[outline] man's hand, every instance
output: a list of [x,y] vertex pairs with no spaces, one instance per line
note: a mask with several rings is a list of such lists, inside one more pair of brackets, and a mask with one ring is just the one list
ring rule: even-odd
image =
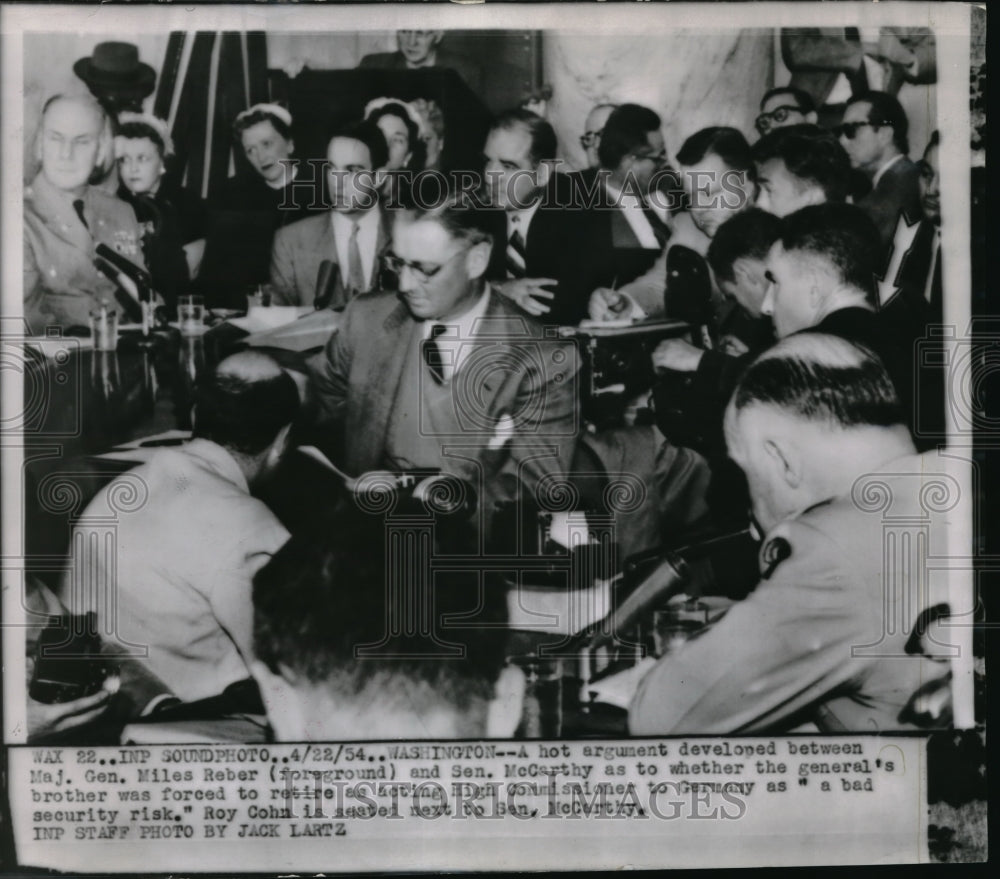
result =
[[749,353],[749,348],[741,339],[734,335],[726,334],[720,341],[719,349],[723,353],[729,356],[736,357],[742,356]]
[[73,728],[87,723],[97,718],[107,707],[111,694],[108,689],[103,688],[94,694],[64,703],[46,704],[38,702],[28,697],[27,702],[27,721],[29,738]]
[[535,316],[540,316],[550,312],[551,307],[538,299],[553,299],[556,294],[543,288],[558,284],[557,279],[541,278],[522,278],[508,280],[498,285],[498,292],[510,300],[528,314]]
[[629,305],[628,300],[621,292],[608,288],[596,288],[591,295],[588,308],[590,319],[594,321],[610,321],[622,318]]
[[693,372],[697,370],[703,351],[681,339],[666,339],[661,341],[653,353],[651,358],[654,368],[682,372]]

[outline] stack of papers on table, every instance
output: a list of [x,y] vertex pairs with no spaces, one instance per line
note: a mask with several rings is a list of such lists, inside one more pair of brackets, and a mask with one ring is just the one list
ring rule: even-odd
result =
[[285,307],[253,309],[246,318],[231,319],[229,322],[252,333],[243,341],[250,346],[279,348],[294,351],[304,351],[324,346],[339,326],[342,314],[328,309],[316,311],[310,307],[291,309],[296,312],[291,319],[265,326],[254,323],[257,314],[278,311],[287,311]]

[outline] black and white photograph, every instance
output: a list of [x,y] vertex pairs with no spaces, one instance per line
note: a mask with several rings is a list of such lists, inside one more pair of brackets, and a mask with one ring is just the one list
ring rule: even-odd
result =
[[4,803],[0,809],[0,869],[106,873],[468,871],[975,862],[987,860],[985,666],[990,559],[1000,558],[986,518],[991,422],[984,411],[997,337],[986,300],[985,8],[963,3],[645,3],[542,4],[2,4],[2,367]]

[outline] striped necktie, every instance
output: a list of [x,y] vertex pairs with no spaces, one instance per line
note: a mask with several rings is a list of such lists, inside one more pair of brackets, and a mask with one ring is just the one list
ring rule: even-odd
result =
[[445,325],[435,324],[431,329],[429,338],[423,342],[422,349],[423,358],[435,382],[439,385],[444,384],[444,361],[441,348],[437,341],[438,337],[445,333],[447,329]]
[[525,241],[519,229],[516,226],[509,238],[506,253],[506,265],[508,276],[515,279],[523,278],[526,274],[526,252]]

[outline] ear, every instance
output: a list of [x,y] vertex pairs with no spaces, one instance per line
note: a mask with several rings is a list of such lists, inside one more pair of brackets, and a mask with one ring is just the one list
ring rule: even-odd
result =
[[495,685],[495,694],[487,708],[486,735],[490,738],[512,738],[521,720],[525,687],[525,678],[521,669],[510,664],[503,669]]
[[797,488],[802,480],[802,475],[800,463],[798,456],[790,445],[768,438],[764,443],[764,449],[776,471],[785,483],[792,488]]
[[818,186],[814,186],[809,188],[805,195],[805,203],[803,206],[817,205],[826,203],[826,195],[822,189]]
[[289,155],[294,155],[295,151],[295,144],[293,139],[289,139],[288,143],[288,147]]
[[289,445],[289,436],[292,425],[290,423],[281,428],[268,450],[266,458],[268,463],[272,465],[277,463],[287,450]]
[[443,29],[438,31],[434,31],[434,36],[432,41],[432,45],[437,46],[440,42],[444,34]]
[[466,269],[470,280],[477,279],[484,275],[489,265],[493,244],[488,240],[475,244],[469,251],[466,257]]
[[305,724],[300,697],[292,682],[294,675],[285,670],[280,675],[273,672],[257,659],[250,663],[250,670],[259,687],[268,718],[277,741],[302,741],[305,737]]
[[814,125],[818,124],[818,115],[815,111],[811,111],[805,115],[805,119],[808,124],[812,124]]

